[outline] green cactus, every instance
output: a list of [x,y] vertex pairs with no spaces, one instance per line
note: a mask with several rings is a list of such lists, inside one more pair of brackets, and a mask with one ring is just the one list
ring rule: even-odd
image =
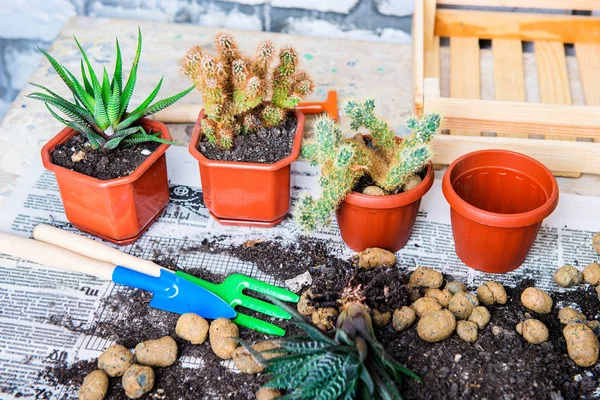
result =
[[412,132],[401,141],[397,140],[388,123],[376,117],[374,100],[370,99],[362,103],[352,100],[345,102],[343,109],[350,118],[352,130],[366,128],[371,136],[370,143],[365,143],[362,134],[357,134],[352,138],[344,139],[340,126],[328,117],[319,117],[313,124],[313,137],[303,143],[302,156],[314,166],[321,165],[321,175],[319,182],[322,189],[322,196],[316,200],[310,194],[304,194],[295,206],[294,215],[297,223],[309,232],[329,223],[333,213],[345,196],[351,192],[362,176],[367,175],[388,194],[398,193],[411,176],[423,169],[432,157],[432,150],[429,143],[439,128],[441,117],[437,114],[428,114],[423,119],[409,118],[406,124]]
[[313,91],[315,85],[306,73],[298,69],[299,59],[296,50],[289,46],[282,48],[278,56],[279,62],[271,73],[271,64],[275,56],[275,48],[270,41],[260,42],[254,59],[242,54],[232,36],[226,33],[218,33],[215,38],[216,57],[197,46],[189,50],[184,63],[183,72],[203,94],[205,111],[207,117],[202,123],[203,131],[209,141],[225,149],[231,148],[234,136],[254,131],[262,127],[273,127],[282,122],[289,111],[298,105],[303,98]]

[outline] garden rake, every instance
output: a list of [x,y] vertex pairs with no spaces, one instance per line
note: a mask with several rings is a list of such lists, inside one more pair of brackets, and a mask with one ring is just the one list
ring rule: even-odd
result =
[[[299,296],[290,291],[241,274],[231,274],[220,284],[212,283],[180,271],[176,271],[175,275],[193,283],[213,293],[222,299],[233,308],[240,306],[271,317],[286,319],[290,319],[291,315],[281,308],[265,301],[247,295],[242,292],[246,289],[264,295],[288,302],[295,302],[299,301]],[[33,230],[33,237],[37,240],[58,245],[66,249],[100,260],[114,263],[150,276],[159,276],[162,271],[174,272],[154,263],[117,250],[102,243],[49,225],[40,224]],[[233,320],[236,324],[265,333],[281,336],[285,335],[285,330],[273,324],[242,313],[238,312]]]

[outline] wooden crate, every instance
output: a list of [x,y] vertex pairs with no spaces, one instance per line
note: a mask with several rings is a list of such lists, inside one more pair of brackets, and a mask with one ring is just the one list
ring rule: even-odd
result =
[[[414,93],[415,110],[417,114],[436,112],[443,116],[443,129],[449,129],[450,134],[438,135],[434,141],[435,163],[448,164],[461,155],[475,150],[495,148],[522,152],[542,162],[558,175],[578,177],[582,172],[600,174],[600,17],[573,15],[566,10],[562,13],[491,11],[484,7],[512,7],[562,10],[566,8],[589,11],[600,8],[599,0],[416,0],[413,19]],[[482,100],[480,93],[480,39],[492,40],[494,100]],[[523,61],[522,42],[533,42],[540,103],[526,102]],[[572,105],[571,90],[567,69],[564,44],[573,44],[586,105]],[[450,64],[450,97],[442,97],[440,85],[440,40],[443,36],[449,38]],[[437,6],[462,6],[458,8],[446,8]]]

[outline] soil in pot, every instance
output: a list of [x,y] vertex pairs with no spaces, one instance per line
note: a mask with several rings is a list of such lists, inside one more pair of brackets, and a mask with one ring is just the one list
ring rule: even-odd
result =
[[53,163],[62,167],[102,180],[106,180],[118,178],[130,175],[137,167],[145,161],[147,157],[159,147],[161,143],[149,142],[143,143],[127,148],[118,148],[111,152],[105,154],[100,151],[91,149],[89,142],[85,136],[81,134],[77,134],[63,143],[57,145],[51,153]]
[[207,158],[211,160],[226,161],[249,162],[255,163],[272,164],[290,155],[292,148],[296,132],[297,120],[291,111],[284,121],[272,128],[261,128],[257,132],[244,135],[236,135],[231,150],[224,150],[217,146],[208,142],[204,135],[198,146],[198,150]]

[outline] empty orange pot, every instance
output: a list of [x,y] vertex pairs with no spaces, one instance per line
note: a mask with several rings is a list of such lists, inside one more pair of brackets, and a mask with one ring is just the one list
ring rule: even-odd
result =
[[442,184],[443,193],[451,207],[451,221],[457,256],[471,268],[498,274],[516,269],[523,263],[538,233],[543,219],[552,213],[557,206],[559,195],[558,186],[552,173],[540,162],[519,153],[501,150],[485,150],[469,153],[459,158],[451,164],[445,174]]
[[290,207],[290,164],[299,157],[305,118],[301,112],[295,110],[294,114],[297,119],[297,126],[291,154],[278,162],[271,164],[211,160],[202,155],[198,148],[202,135],[200,121],[205,117],[203,109],[198,117],[189,146],[189,152],[198,160],[204,201],[212,216],[224,225],[271,227],[280,223],[288,212]]
[[336,211],[337,221],[342,238],[349,247],[356,251],[362,251],[371,247],[378,247],[394,252],[399,250],[405,246],[413,229],[419,209],[422,197],[428,192],[434,182],[434,174],[431,161],[427,167],[425,178],[418,186],[407,192],[385,196],[374,196],[353,192],[346,196]]
[[[162,144],[129,176],[108,180],[102,180],[76,172],[52,163],[51,153],[56,146],[78,133],[70,128],[65,128],[42,148],[41,154],[44,167],[55,173],[67,219],[79,229],[120,245],[134,243],[159,215],[169,201],[169,192],[165,152],[170,145]],[[163,139],[172,140],[168,128],[162,123],[142,118],[141,125],[147,130],[160,131]]]

